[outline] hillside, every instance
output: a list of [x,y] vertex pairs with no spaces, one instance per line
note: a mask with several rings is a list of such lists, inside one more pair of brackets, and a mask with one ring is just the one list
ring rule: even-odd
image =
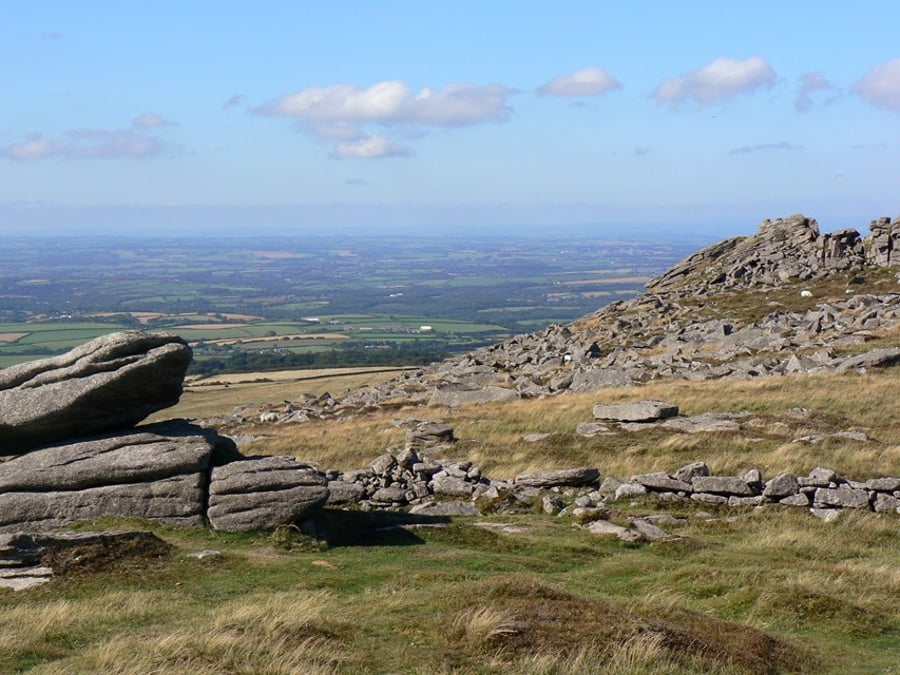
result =
[[[877,220],[873,235],[819,235],[813,220],[798,217],[764,223],[757,235],[706,248],[650,282],[646,294],[562,325],[360,387],[373,373],[319,373],[320,380],[253,382],[255,398],[235,386],[222,401],[245,404],[203,422],[231,436],[244,456],[212,430],[175,421],[133,429],[94,449],[92,441],[45,447],[4,462],[0,515],[31,509],[42,519],[63,517],[66,504],[102,517],[76,529],[140,527],[143,532],[54,534],[56,550],[13,518],[0,538],[0,569],[17,584],[34,582],[21,567],[38,564],[41,577],[25,591],[0,590],[0,671],[41,673],[547,673],[808,673],[895,672],[900,654],[900,537],[900,407],[895,366],[900,352],[896,248],[880,239],[887,224]],[[103,349],[77,372],[122,372],[133,380],[123,390],[144,392],[163,352],[130,355]],[[204,396],[209,384],[160,414],[162,419],[217,409]],[[614,419],[611,408],[667,410],[655,420]],[[8,379],[27,371],[57,384],[46,367],[72,365],[66,359],[9,370]],[[327,505],[303,519],[293,515],[309,490]],[[168,335],[158,347],[171,359],[188,350],[178,335]],[[343,394],[327,393],[328,384],[354,386]],[[145,333],[106,340],[146,340]]]
[[409,404],[452,405],[506,401],[632,385],[673,378],[678,380],[743,379],[799,373],[845,372],[890,365],[900,360],[900,219],[872,221],[866,238],[853,229],[821,235],[815,220],[797,215],[763,223],[755,236],[729,239],[701,250],[649,282],[646,292],[632,299],[613,303],[568,325],[555,325],[366,387],[324,397],[311,397],[292,402],[289,410],[267,408],[282,421],[341,416]]

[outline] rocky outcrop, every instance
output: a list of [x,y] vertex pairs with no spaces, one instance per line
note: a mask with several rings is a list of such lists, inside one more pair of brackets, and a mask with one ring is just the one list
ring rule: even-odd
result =
[[101,337],[60,356],[0,370],[0,453],[19,455],[0,464],[0,532],[26,529],[33,533],[81,521],[109,517],[140,518],[173,525],[200,526],[210,523],[222,530],[258,529],[294,524],[328,499],[326,480],[312,469],[284,456],[249,460],[239,455],[233,442],[211,430],[179,421],[134,428],[146,415],[178,401],[191,351],[180,337],[132,331]]
[[69,439],[132,427],[150,414],[177,403],[181,392],[184,375],[191,359],[191,350],[182,338],[171,334],[152,334],[139,331],[128,331],[102,336],[62,355],[0,369],[0,454],[10,455],[23,453],[35,447]]
[[183,422],[171,422],[148,426],[128,432],[48,447],[0,463],[0,531],[23,529],[38,531],[86,520],[108,517],[137,517],[174,525],[201,525],[205,524],[208,475],[214,456],[229,452],[229,442],[211,431]]
[[310,513],[325,503],[328,497],[327,479],[310,466],[297,462],[293,458],[273,456],[239,460],[213,468],[209,493],[208,519],[214,529],[228,531],[240,531],[256,529],[270,529],[299,522]]
[[900,263],[900,217],[892,223],[885,217],[870,224],[871,236],[864,240],[856,229],[845,229],[821,235],[816,221],[799,214],[787,218],[764,221],[755,236],[733,238],[699,251],[648,283],[649,292],[659,292],[687,284],[694,288],[708,287],[743,288],[758,286],[774,287],[793,279],[804,281],[827,276],[835,271],[863,269],[866,265],[887,266]]

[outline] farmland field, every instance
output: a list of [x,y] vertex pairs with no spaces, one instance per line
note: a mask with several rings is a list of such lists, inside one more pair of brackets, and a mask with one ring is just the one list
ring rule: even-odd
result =
[[587,236],[366,236],[222,236],[211,247],[209,239],[182,237],[151,239],[110,237],[19,237],[0,251],[0,367],[62,352],[103,333],[132,328],[173,331],[188,340],[195,352],[195,372],[211,372],[351,366],[407,365],[427,362],[554,323],[570,321],[615,300],[630,297],[641,290],[644,282],[690,252],[693,243],[615,241]]

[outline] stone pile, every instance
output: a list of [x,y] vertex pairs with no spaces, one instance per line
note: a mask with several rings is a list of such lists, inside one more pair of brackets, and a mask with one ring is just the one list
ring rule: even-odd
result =
[[493,480],[483,475],[481,469],[470,462],[440,459],[434,455],[452,450],[453,429],[438,421],[417,419],[397,422],[413,425],[407,433],[407,443],[400,452],[384,453],[363,469],[340,472],[332,470],[323,472],[328,481],[328,505],[358,508],[362,510],[397,510],[408,507],[415,513],[438,515],[478,515],[482,511],[474,505],[478,503],[488,510],[492,504],[505,501],[512,505],[529,503],[539,496],[541,490],[564,487],[595,486],[600,474],[596,468],[587,467],[523,474],[511,481]]
[[613,500],[651,494],[662,500],[675,500],[688,499],[706,504],[736,506],[758,506],[769,504],[808,507],[816,516],[827,517],[831,509],[856,508],[883,513],[900,513],[900,477],[880,477],[858,482],[838,476],[833,470],[817,467],[806,476],[781,474],[766,481],[759,470],[753,468],[740,476],[712,476],[705,462],[698,462],[682,467],[673,474],[658,472],[634,475],[625,482],[609,476],[598,489],[605,498]]
[[213,431],[182,421],[136,426],[147,415],[177,402],[191,354],[183,340],[175,335],[128,331],[104,336],[59,356],[0,370],[0,453],[14,456],[0,464],[0,532],[43,531],[71,523],[107,517],[137,517],[172,525],[198,526],[210,523],[215,529],[232,530],[263,528],[295,523],[327,500],[326,480],[318,473],[290,458],[249,459],[241,456],[231,441]]

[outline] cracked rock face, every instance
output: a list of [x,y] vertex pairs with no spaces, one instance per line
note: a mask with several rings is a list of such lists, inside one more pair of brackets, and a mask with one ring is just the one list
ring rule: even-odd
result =
[[324,504],[328,498],[327,480],[311,467],[297,462],[292,457],[273,456],[239,460],[214,468],[211,474],[208,515],[210,523],[216,530],[231,531],[243,531],[255,529],[268,529],[299,522],[306,515]]
[[48,447],[0,463],[0,532],[23,528],[44,530],[75,522],[105,517],[139,517],[174,525],[204,525],[209,467],[213,457],[227,441],[215,433],[184,422],[170,422],[142,427],[129,432]]
[[182,338],[173,334],[152,334],[141,331],[125,331],[102,336],[61,355],[0,369],[0,455],[20,454],[37,447],[68,439],[131,428],[150,414],[175,404],[181,395],[183,379],[192,356],[191,350]]

